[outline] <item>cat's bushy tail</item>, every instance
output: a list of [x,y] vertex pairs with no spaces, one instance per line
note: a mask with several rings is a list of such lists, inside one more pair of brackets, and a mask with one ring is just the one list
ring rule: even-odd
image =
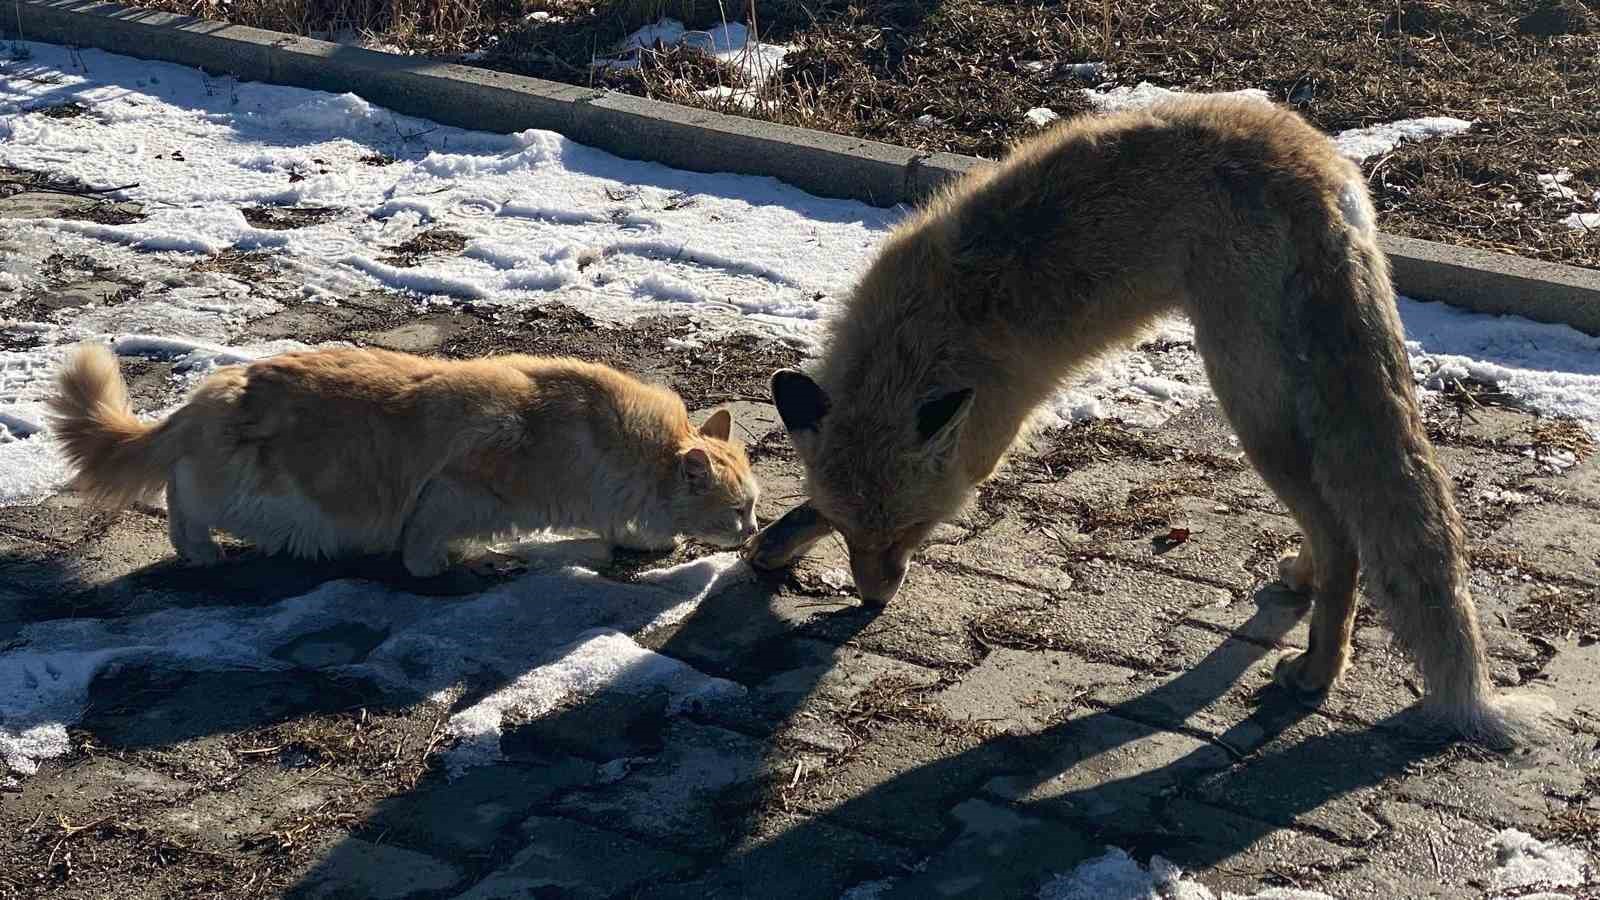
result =
[[49,399],[51,427],[76,475],[71,484],[94,504],[112,508],[125,507],[163,486],[182,449],[171,423],[148,424],[139,420],[131,411],[125,386],[112,351],[101,345],[83,345],[69,358],[58,378],[56,395]]

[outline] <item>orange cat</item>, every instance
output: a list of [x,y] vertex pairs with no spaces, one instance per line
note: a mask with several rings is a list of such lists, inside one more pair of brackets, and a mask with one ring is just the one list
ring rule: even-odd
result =
[[53,427],[77,473],[72,485],[104,506],[121,507],[165,486],[172,544],[188,560],[203,565],[220,559],[213,528],[249,539],[261,550],[314,558],[398,550],[413,576],[435,576],[447,566],[450,543],[514,530],[589,529],[616,545],[636,549],[667,549],[683,536],[732,547],[754,533],[758,488],[741,444],[729,441],[731,417],[720,409],[696,432],[678,395],[601,365],[571,359],[507,356],[456,362],[377,350],[342,349],[291,353],[220,369],[205,380],[186,404],[159,424],[145,424],[132,415],[114,355],[102,345],[81,347],[59,375],[60,394],[51,400]]

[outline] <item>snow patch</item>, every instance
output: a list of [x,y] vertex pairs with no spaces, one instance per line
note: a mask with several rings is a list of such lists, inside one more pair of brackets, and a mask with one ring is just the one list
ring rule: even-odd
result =
[[[1274,888],[1243,895],[1226,891],[1216,892],[1186,876],[1179,867],[1158,855],[1151,858],[1147,868],[1117,847],[1106,847],[1106,852],[1047,882],[1038,893],[1039,900],[1333,900],[1328,894],[1314,891]],[[1548,844],[1515,829],[1505,829],[1485,845],[1496,852],[1495,864],[1488,879],[1493,890],[1530,887],[1563,887],[1589,884],[1590,862],[1582,850]],[[1551,900],[1571,900],[1565,893],[1538,894]]]
[[1060,116],[1052,110],[1046,107],[1036,107],[1028,110],[1024,115],[1025,119],[1035,126],[1041,128],[1045,127],[1059,120]]
[[1038,895],[1039,900],[1334,900],[1328,894],[1272,887],[1246,896],[1223,891],[1220,896],[1198,882],[1185,878],[1181,869],[1160,856],[1153,856],[1147,869],[1121,849],[1109,846],[1104,855],[1083,863],[1070,873],[1058,876],[1043,886]]
[[467,685],[490,688],[481,700],[453,716],[448,727],[459,742],[447,760],[454,773],[497,757],[501,721],[505,715],[536,716],[598,691],[668,691],[677,707],[735,696],[743,689],[639,646],[632,637],[688,616],[705,598],[751,578],[754,573],[730,552],[642,575],[634,584],[609,581],[580,565],[558,565],[564,544],[575,544],[571,560],[593,559],[591,541],[551,542],[544,562],[553,566],[451,603],[366,581],[337,581],[267,606],[178,608],[118,619],[61,619],[25,624],[15,636],[13,649],[0,656],[0,757],[11,771],[31,775],[41,762],[67,751],[66,729],[80,721],[96,676],[136,668],[197,673],[227,669],[282,672],[296,667],[283,651],[355,621],[387,637],[358,661],[324,667],[342,677],[368,678],[399,698],[447,697]]
[[188,339],[139,334],[122,336],[111,343],[113,352],[120,356],[138,356],[177,360],[176,368],[183,369],[205,365],[220,366],[244,364],[257,360],[259,355],[243,348],[230,348]]
[[[1353,160],[1360,161],[1392,150],[1402,142],[1461,133],[1471,128],[1471,122],[1451,117],[1438,116],[1409,119],[1341,132],[1332,138],[1340,153]],[[1182,91],[1159,87],[1147,82],[1141,82],[1133,87],[1121,86],[1102,90],[1093,88],[1084,89],[1084,94],[1094,108],[1103,113],[1143,108],[1168,99],[1192,94]],[[1212,93],[1207,96],[1225,97],[1271,103],[1271,97],[1266,91],[1252,88],[1237,91]]]
[[446,768],[456,777],[472,766],[490,763],[500,758],[499,741],[505,716],[512,715],[523,721],[550,713],[566,703],[582,700],[604,689],[641,693],[658,687],[668,692],[670,712],[678,712],[694,704],[741,696],[745,689],[735,683],[703,674],[687,664],[639,646],[624,633],[602,629],[557,652],[559,659],[529,672],[449,719],[449,731],[460,740],[446,755]]
[[1538,174],[1536,180],[1545,195],[1556,199],[1575,200],[1578,193],[1565,185],[1574,177],[1570,169],[1562,168],[1554,173]]
[[[152,288],[154,303],[73,315],[75,337],[137,330],[219,340],[238,332],[240,309],[224,314],[172,302],[163,284],[205,255],[271,250],[305,297],[341,297],[381,288],[506,305],[562,300],[603,321],[628,321],[683,301],[638,288],[652,274],[671,272],[676,262],[708,268],[691,280],[712,296],[738,300],[697,306],[692,312],[707,335],[747,330],[809,342],[813,322],[844,296],[871,251],[904,212],[817,198],[769,178],[680,172],[655,164],[622,160],[544,130],[492,135],[401,116],[355,96],[210,78],[197,70],[85,50],[81,67],[67,48],[30,42],[29,79],[0,72],[0,164],[73,178],[144,206],[148,218],[125,226],[50,219],[12,220],[13,234],[28,245],[70,242]],[[241,215],[240,207],[319,205],[338,210],[329,221],[285,231],[254,228]],[[466,238],[468,253],[427,255],[394,266],[393,249],[425,225],[448,228]],[[67,95],[88,106],[96,127],[20,113],[29,104]],[[0,263],[0,297],[44,286],[36,264],[9,259]],[[700,33],[718,53],[737,54],[754,43],[740,26]],[[583,250],[594,251],[602,265],[577,268]],[[663,253],[628,253],[629,244],[651,244]]]
[[698,287],[684,280],[660,273],[646,276],[638,285],[639,292],[661,300],[686,303],[706,303],[711,299]]
[[640,65],[639,54],[660,47],[686,46],[698,49],[720,61],[731,65],[741,72],[752,85],[758,86],[777,72],[791,47],[764,43],[752,40],[748,27],[740,22],[723,23],[706,30],[687,29],[681,21],[664,17],[656,23],[645,26],[622,40],[622,56],[597,61],[597,65],[619,68],[635,68]]
[[1388,152],[1405,142],[1464,133],[1472,127],[1472,122],[1450,117],[1422,117],[1344,131],[1332,138],[1341,155],[1357,162]]
[[1537,323],[1514,316],[1498,316],[1475,313],[1441,303],[1427,303],[1401,298],[1399,303],[1412,364],[1425,388],[1444,388],[1452,380],[1477,380],[1494,386],[1544,415],[1568,415],[1587,423],[1591,430],[1600,429],[1600,339],[1566,326]]
[[1549,844],[1516,829],[1504,829],[1486,844],[1496,852],[1496,868],[1491,877],[1491,887],[1501,889],[1533,886],[1548,887],[1578,886],[1588,883],[1591,872],[1587,854],[1578,849]]
[[489,297],[489,292],[472,280],[417,268],[396,266],[373,259],[353,255],[343,259],[346,264],[367,274],[391,289],[412,292],[426,296],[446,296],[469,300],[481,300]]
[[[1158,102],[1185,95],[1186,92],[1159,87],[1148,82],[1141,82],[1133,87],[1120,86],[1103,90],[1097,89],[1083,89],[1084,94],[1094,108],[1104,113],[1143,108]],[[1216,92],[1208,96],[1225,97],[1271,103],[1271,97],[1263,90],[1253,88],[1229,92]]]

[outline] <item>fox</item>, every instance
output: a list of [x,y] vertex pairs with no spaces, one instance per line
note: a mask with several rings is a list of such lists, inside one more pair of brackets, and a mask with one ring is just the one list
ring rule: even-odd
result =
[[405,569],[417,579],[440,575],[461,543],[518,530],[588,530],[621,548],[652,551],[670,549],[684,536],[731,549],[755,534],[759,488],[742,443],[732,440],[730,412],[719,408],[695,430],[680,395],[603,365],[567,358],[506,355],[470,360],[437,359],[384,350],[335,348],[286,353],[215,370],[172,415],[154,424],[134,416],[114,354],[104,345],[86,344],[67,359],[49,403],[51,428],[75,474],[68,484],[99,508],[120,509],[165,489],[170,542],[183,562],[204,566],[223,559],[212,532],[219,530],[253,541],[258,551],[316,560],[351,555],[399,553]]
[[1273,103],[1239,98],[1179,97],[1139,110],[1071,119],[1012,148],[1001,162],[948,184],[892,230],[826,327],[820,355],[812,364],[771,375],[770,394],[803,469],[806,500],[757,535],[744,552],[756,569],[781,569],[831,531],[842,536],[858,593],[867,604],[887,604],[902,586],[912,555],[937,524],[955,515],[1018,442],[1034,411],[1090,360],[1136,339],[1157,316],[1186,313],[1211,386],[1249,461],[1298,522],[1303,546],[1278,562],[1280,581],[1312,605],[1308,647],[1281,655],[1273,678],[1300,698],[1319,703],[1349,665],[1359,582],[1387,612],[1390,630],[1423,677],[1428,720],[1487,746],[1508,748],[1537,734],[1541,698],[1495,695],[1467,575],[1465,534],[1447,478],[1427,437],[1372,199],[1359,169],[1301,115]]

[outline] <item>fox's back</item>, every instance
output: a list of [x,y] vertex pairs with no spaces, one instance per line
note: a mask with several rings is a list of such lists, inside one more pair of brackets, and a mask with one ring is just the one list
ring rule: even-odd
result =
[[1198,252],[1223,251],[1240,243],[1277,246],[1291,233],[1321,234],[1340,208],[1340,196],[1353,185],[1365,191],[1359,169],[1339,155],[1330,140],[1294,112],[1262,102],[1243,99],[1176,98],[1145,109],[1101,117],[1080,116],[1026,143],[988,178],[974,179],[931,206],[926,218],[947,222],[953,230],[956,257],[967,265],[1061,269],[1055,276],[1086,280],[1102,280],[1111,273],[1150,270]]

